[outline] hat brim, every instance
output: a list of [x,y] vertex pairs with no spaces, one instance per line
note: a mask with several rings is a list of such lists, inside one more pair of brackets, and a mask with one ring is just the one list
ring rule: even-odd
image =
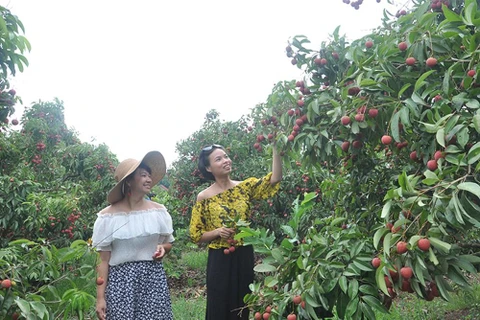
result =
[[124,176],[109,192],[107,196],[107,200],[111,205],[123,199],[124,195],[122,191],[122,186],[125,179],[131,174],[143,163],[148,166],[151,170],[152,187],[157,185],[162,179],[165,175],[166,171],[166,163],[164,158],[162,154],[158,151],[151,151],[146,154],[140,161],[136,161],[127,172]]

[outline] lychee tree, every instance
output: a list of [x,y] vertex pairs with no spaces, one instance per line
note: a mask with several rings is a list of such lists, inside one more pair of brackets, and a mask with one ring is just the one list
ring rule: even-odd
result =
[[[291,219],[280,231],[244,228],[240,236],[267,256],[255,269],[265,276],[252,286],[252,294],[245,299],[252,309],[261,314],[268,311],[270,319],[282,319],[292,313],[303,319],[315,319],[333,313],[344,319],[375,319],[375,312],[386,312],[399,290],[406,291],[430,301],[438,296],[448,300],[453,287],[466,288],[470,285],[465,274],[477,272],[475,267],[480,261],[469,246],[469,232],[477,233],[480,225],[480,187],[477,177],[480,164],[480,113],[478,72],[480,50],[478,1],[417,1],[403,14],[385,14],[383,25],[370,34],[349,43],[335,30],[328,41],[323,42],[318,50],[308,48],[309,40],[303,36],[293,37],[285,50],[291,62],[304,71],[303,79],[278,83],[265,105],[257,109],[258,118],[277,117],[277,145],[290,154],[297,154],[302,166],[315,173],[324,163],[334,168],[334,175],[325,177],[319,184],[322,195],[322,206],[315,204],[313,192],[294,204]],[[315,220],[304,221],[303,217],[313,210],[323,213]],[[293,302],[293,297],[302,296],[303,305]]]
[[23,54],[31,50],[31,46],[27,39],[21,34],[25,32],[24,26],[21,21],[6,8],[0,5],[0,131],[5,124],[8,123],[8,117],[14,113],[14,105],[19,98],[16,95],[16,91],[10,87],[9,78],[15,75],[17,71],[23,72],[25,66],[28,66],[28,60]]

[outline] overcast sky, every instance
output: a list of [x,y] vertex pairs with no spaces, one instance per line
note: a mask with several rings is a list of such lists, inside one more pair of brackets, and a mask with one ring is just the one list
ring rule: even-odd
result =
[[337,26],[341,26],[340,33],[354,40],[380,24],[383,8],[387,6],[386,1],[366,0],[358,11],[338,0],[249,0],[235,1],[217,0],[133,1],[111,0],[0,0],[0,5],[7,7],[22,21],[26,29],[25,35],[32,45],[32,51],[26,54],[30,66],[11,81],[18,94],[23,98],[23,105],[17,105],[15,117],[20,118],[24,107],[38,101],[51,101],[56,97],[64,102],[66,122],[69,127],[77,131],[84,142],[105,143],[120,161],[129,157],[140,158],[149,150],[160,150],[170,165],[176,159],[175,144],[199,129],[209,109],[217,109],[224,120],[237,120],[257,104],[265,101],[275,82],[296,79],[302,75],[284,54],[288,39],[296,35],[305,35],[310,39],[312,48],[317,48]]

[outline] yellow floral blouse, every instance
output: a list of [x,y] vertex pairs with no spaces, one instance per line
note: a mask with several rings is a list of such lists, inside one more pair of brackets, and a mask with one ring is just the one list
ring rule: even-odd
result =
[[[198,242],[203,233],[214,230],[223,226],[228,225],[229,222],[236,217],[247,221],[251,214],[250,210],[251,200],[256,199],[265,199],[271,197],[278,191],[280,184],[270,185],[270,179],[272,174],[271,172],[262,178],[249,178],[241,182],[236,186],[210,198],[197,201],[193,207],[190,225],[190,236],[193,242]],[[217,238],[209,243],[209,248],[217,249],[231,246],[223,239]]]

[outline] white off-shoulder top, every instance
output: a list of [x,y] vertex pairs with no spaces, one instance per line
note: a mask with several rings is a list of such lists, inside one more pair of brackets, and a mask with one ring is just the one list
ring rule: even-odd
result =
[[93,247],[100,251],[111,251],[111,255],[109,263],[110,266],[118,265],[122,263],[134,261],[144,261],[153,260],[152,256],[156,250],[158,244],[169,243],[174,241],[172,219],[166,208],[154,208],[146,210],[134,211],[127,213],[98,213],[93,229],[92,242]]

